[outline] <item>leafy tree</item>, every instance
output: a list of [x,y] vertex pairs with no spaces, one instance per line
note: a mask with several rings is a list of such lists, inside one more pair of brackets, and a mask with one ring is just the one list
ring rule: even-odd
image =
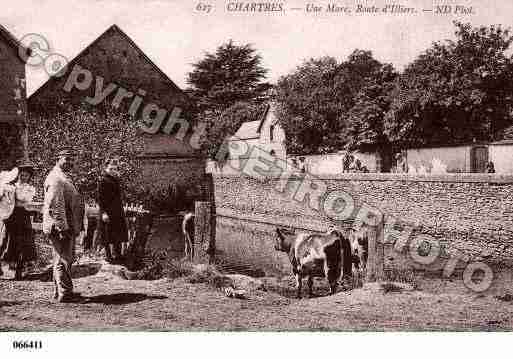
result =
[[463,142],[475,140],[492,140],[501,137],[500,131],[512,124],[511,115],[513,96],[513,74],[512,59],[506,52],[513,40],[509,30],[496,26],[474,28],[469,24],[455,22],[456,30],[456,41],[448,41],[435,43],[406,68],[399,80],[393,94],[394,99],[385,122],[385,132],[390,140],[405,146]]
[[279,103],[278,115],[287,135],[286,139],[287,151],[294,153],[326,153],[336,151],[348,145],[348,113],[356,103],[359,92],[367,83],[380,82],[383,75],[383,65],[373,57],[371,52],[356,49],[346,61],[339,63],[332,57],[325,57],[307,60],[292,73],[280,78],[277,85],[277,99]]
[[361,89],[355,99],[355,104],[348,112],[346,118],[346,129],[345,133],[348,140],[347,147],[350,149],[366,150],[371,151],[376,150],[382,154],[392,151],[392,145],[384,132],[385,121],[385,117],[390,108],[392,98],[391,94],[394,87],[397,74],[390,64],[386,64],[380,66],[375,73]]
[[262,58],[251,45],[237,45],[232,40],[218,47],[215,53],[206,53],[204,58],[193,64],[193,70],[188,74],[187,83],[191,86],[188,92],[197,103],[198,109],[201,113],[205,111],[223,111],[237,102],[244,101],[252,101],[263,95],[270,85],[263,82],[267,71],[262,65]]
[[35,183],[41,199],[44,179],[55,164],[55,155],[61,146],[69,146],[76,152],[76,165],[73,175],[75,184],[88,201],[96,198],[96,186],[106,158],[110,156],[118,156],[123,161],[125,173],[123,177],[131,180],[124,182],[127,187],[128,200],[133,201],[145,190],[143,186],[141,164],[137,156],[143,150],[143,140],[138,131],[137,122],[132,120],[127,114],[113,112],[112,110],[102,113],[96,112],[83,108],[57,113],[51,117],[39,117],[34,115],[28,116],[29,142],[29,157],[38,166],[35,178]]
[[236,133],[236,132],[244,122],[254,121],[258,120],[261,114],[265,110],[265,105],[245,102],[239,102],[221,112],[217,111],[206,114],[203,119],[207,124],[207,131],[208,135],[202,145],[205,152],[210,158],[222,161],[227,158],[219,158],[218,153],[228,153],[225,151],[220,151],[223,144],[227,144],[225,140]]

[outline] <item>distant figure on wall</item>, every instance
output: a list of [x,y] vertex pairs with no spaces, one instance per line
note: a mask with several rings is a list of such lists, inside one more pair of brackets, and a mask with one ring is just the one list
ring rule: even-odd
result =
[[354,160],[354,156],[352,154],[348,153],[346,153],[343,158],[342,161],[343,169],[343,173],[346,173],[351,172],[351,168]]
[[299,158],[299,162],[300,160],[298,167],[300,171],[300,173],[306,173],[307,171],[307,166],[305,160],[305,156],[304,158],[303,156]]
[[99,222],[98,229],[101,237],[101,241],[105,248],[106,260],[111,263],[120,263],[123,255],[122,246],[128,242],[128,230],[123,208],[123,195],[120,183],[120,174],[119,161],[116,157],[106,161],[105,173],[100,180],[98,186]]
[[490,160],[487,164],[486,169],[486,173],[495,173],[494,163],[491,161]]

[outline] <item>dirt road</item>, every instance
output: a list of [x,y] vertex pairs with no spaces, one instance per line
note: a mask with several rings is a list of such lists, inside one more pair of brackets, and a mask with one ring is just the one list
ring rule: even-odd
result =
[[177,330],[338,330],[346,331],[381,330],[451,330],[478,331],[512,330],[513,326],[512,320],[513,304],[490,296],[462,295],[437,295],[416,291],[384,294],[375,287],[340,293],[334,296],[298,300],[274,291],[256,291],[246,300],[229,298],[221,291],[205,284],[191,284],[182,278],[173,280],[167,278],[154,281],[123,280],[119,278],[94,275],[74,280],[76,289],[87,299],[85,303],[61,304],[53,302],[51,297],[53,284],[49,282],[0,280],[0,328],[4,331],[20,331],[113,330],[117,331],[144,330],[170,331]]

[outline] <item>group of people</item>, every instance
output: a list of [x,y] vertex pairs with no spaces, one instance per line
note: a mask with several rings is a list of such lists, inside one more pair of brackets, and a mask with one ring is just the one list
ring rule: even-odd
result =
[[362,164],[360,160],[350,153],[346,153],[343,158],[342,161],[343,173],[368,173],[369,171],[367,167],[363,165]]
[[[82,197],[73,182],[72,173],[75,162],[75,155],[71,150],[65,149],[57,152],[55,165],[44,181],[44,198],[42,212],[42,232],[51,244],[53,249],[53,278],[55,286],[55,299],[60,302],[74,301],[81,296],[74,294],[71,272],[71,266],[75,258],[75,242],[84,229],[85,206]],[[36,259],[36,249],[31,218],[30,206],[36,193],[36,189],[31,183],[34,173],[34,166],[24,161],[10,171],[0,172],[0,260],[7,263],[15,272],[14,280],[21,280],[25,265]],[[123,208],[123,195],[120,183],[120,162],[116,157],[106,160],[105,170],[98,182],[97,194],[100,241],[105,248],[106,260],[110,262],[122,262],[122,243],[128,242],[128,230]]]

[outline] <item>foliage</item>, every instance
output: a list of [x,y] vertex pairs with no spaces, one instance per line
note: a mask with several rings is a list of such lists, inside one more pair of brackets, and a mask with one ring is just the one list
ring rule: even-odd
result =
[[391,65],[387,64],[376,69],[376,71],[363,87],[357,95],[355,105],[349,110],[346,120],[346,138],[348,138],[348,145],[349,149],[370,150],[377,149],[381,152],[391,148],[391,144],[384,132],[385,121],[385,117],[390,108],[391,100],[391,92],[394,87],[395,81],[397,75]]
[[497,139],[497,133],[511,124],[511,110],[513,98],[513,75],[512,58],[505,53],[513,40],[509,30],[496,26],[474,28],[469,24],[456,23],[456,41],[448,41],[435,43],[406,68],[399,80],[393,94],[394,99],[385,121],[385,131],[390,140],[405,146],[445,143],[455,143],[476,140],[490,140]]
[[221,112],[214,112],[205,115],[203,119],[207,125],[207,130],[208,136],[206,136],[202,144],[203,151],[211,158],[222,161],[226,158],[218,158],[217,153],[228,153],[226,149],[221,150],[222,144],[227,145],[226,139],[234,135],[241,125],[245,122],[258,120],[265,108],[265,104],[258,104],[247,102],[238,102]]
[[190,95],[197,103],[198,108],[201,113],[208,111],[222,111],[240,101],[249,101],[261,97],[270,86],[263,82],[267,71],[262,65],[262,58],[251,45],[237,45],[231,40],[216,49],[215,53],[206,53],[203,59],[193,64],[193,70],[188,74],[187,83],[192,86],[188,91]]
[[2,134],[0,137],[0,170],[9,170],[16,165],[16,161],[21,158],[23,154],[22,133],[23,133],[21,125],[16,123],[0,123],[0,133]]
[[280,78],[277,85],[277,99],[279,103],[278,115],[287,135],[286,142],[287,150],[292,153],[301,153],[305,154],[334,152],[349,144],[347,139],[348,132],[355,132],[359,130],[354,121],[348,129],[348,113],[360,99],[360,108],[354,111],[364,118],[368,117],[365,113],[365,95],[359,93],[364,86],[374,83],[379,86],[383,86],[383,82],[388,81],[394,72],[390,65],[384,65],[374,59],[371,52],[356,49],[346,61],[339,63],[332,57],[323,57],[306,61],[292,73]]
[[202,150],[207,156],[214,158],[225,138],[234,134],[243,122],[257,118],[259,111],[258,105],[264,101],[266,92],[271,86],[267,83],[263,82],[267,71],[262,65],[262,58],[251,45],[237,45],[231,40],[216,49],[215,53],[206,53],[203,59],[193,64],[193,69],[188,75],[187,82],[191,86],[187,91],[191,98],[197,103],[197,121],[205,122],[207,126],[206,136],[202,140]]
[[29,140],[29,156],[33,162],[37,164],[37,169],[35,179],[37,189],[42,192],[42,187],[45,177],[55,164],[55,154],[61,147],[71,147],[76,154],[76,164],[73,175],[74,182],[87,201],[91,201],[96,198],[96,188],[98,179],[104,167],[104,160],[111,156],[118,156],[124,163],[124,168],[123,178],[130,181],[123,181],[127,188],[127,201],[135,201],[139,195],[145,191],[142,180],[141,163],[137,156],[142,152],[143,146],[142,137],[138,136],[137,123],[126,114],[118,113],[108,110],[104,113],[96,112],[91,109],[81,108],[45,117],[29,116],[28,122]]

